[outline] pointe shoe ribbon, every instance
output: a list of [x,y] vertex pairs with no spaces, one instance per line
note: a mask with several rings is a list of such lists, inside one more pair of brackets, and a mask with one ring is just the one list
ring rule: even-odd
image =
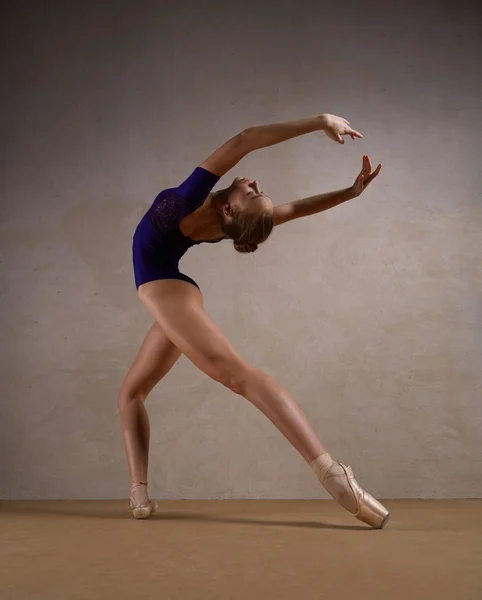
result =
[[386,524],[389,518],[389,511],[377,500],[367,492],[361,488],[355,478],[351,467],[347,466],[342,463],[338,463],[342,468],[345,473],[348,482],[356,500],[358,508],[356,513],[349,513],[359,520],[375,528],[382,529]]

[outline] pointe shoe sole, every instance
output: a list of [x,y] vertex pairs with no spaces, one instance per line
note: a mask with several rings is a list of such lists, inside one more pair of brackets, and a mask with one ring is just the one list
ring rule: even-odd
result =
[[383,520],[379,528],[382,530],[388,521],[390,516],[390,513],[387,513],[387,514]]
[[158,503],[150,501],[148,505],[134,505],[131,499],[130,503],[130,507],[132,511],[133,517],[136,519],[146,519],[150,517],[154,513],[158,507]]
[[367,492],[361,488],[355,479],[351,467],[343,464],[339,463],[344,470],[351,488],[357,501],[358,509],[356,513],[349,513],[359,520],[375,528],[381,529],[385,526],[389,519],[390,513],[382,504]]

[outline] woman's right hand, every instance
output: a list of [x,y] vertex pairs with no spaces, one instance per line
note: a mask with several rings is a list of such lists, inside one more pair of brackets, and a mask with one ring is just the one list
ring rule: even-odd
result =
[[363,138],[363,135],[349,126],[350,122],[345,119],[335,115],[329,114],[323,114],[323,129],[327,136],[333,140],[341,144],[345,144],[345,142],[341,135],[350,135],[351,139],[359,138]]

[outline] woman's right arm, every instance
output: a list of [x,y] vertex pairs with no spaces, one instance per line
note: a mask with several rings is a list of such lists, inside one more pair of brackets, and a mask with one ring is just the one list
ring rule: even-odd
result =
[[343,144],[344,142],[342,135],[350,135],[354,140],[356,136],[362,139],[363,135],[349,127],[349,122],[342,118],[331,114],[322,114],[311,117],[293,121],[289,121],[265,125],[249,127],[229,140],[205,160],[200,166],[217,175],[222,176],[241,160],[248,153],[261,148],[270,146],[307,133],[322,130],[333,140]]

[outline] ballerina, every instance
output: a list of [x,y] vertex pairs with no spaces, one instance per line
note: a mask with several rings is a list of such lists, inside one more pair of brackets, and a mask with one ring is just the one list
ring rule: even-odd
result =
[[376,528],[383,528],[389,517],[388,510],[356,482],[351,467],[332,459],[293,397],[274,378],[246,362],[238,353],[204,309],[202,293],[197,283],[179,270],[179,260],[190,247],[204,243],[217,243],[230,238],[238,252],[253,252],[268,238],[273,228],[291,220],[321,212],[360,195],[381,170],[381,163],[373,173],[369,156],[363,156],[362,168],[353,185],[340,190],[274,206],[257,181],[237,176],[228,188],[212,191],[218,180],[250,152],[314,131],[323,131],[335,142],[345,144],[344,136],[350,136],[352,140],[363,137],[347,120],[333,114],[322,114],[303,119],[247,128],[218,148],[177,187],[161,191],[137,226],[133,239],[133,256],[135,281],[139,299],[155,320],[123,382],[118,399],[124,441],[131,481],[130,507],[135,518],[148,518],[158,506],[148,498],[147,479],[150,426],[144,402],[154,387],[169,371],[182,353],[207,375],[248,400],[268,418],[304,458],[329,494],[356,518]]

